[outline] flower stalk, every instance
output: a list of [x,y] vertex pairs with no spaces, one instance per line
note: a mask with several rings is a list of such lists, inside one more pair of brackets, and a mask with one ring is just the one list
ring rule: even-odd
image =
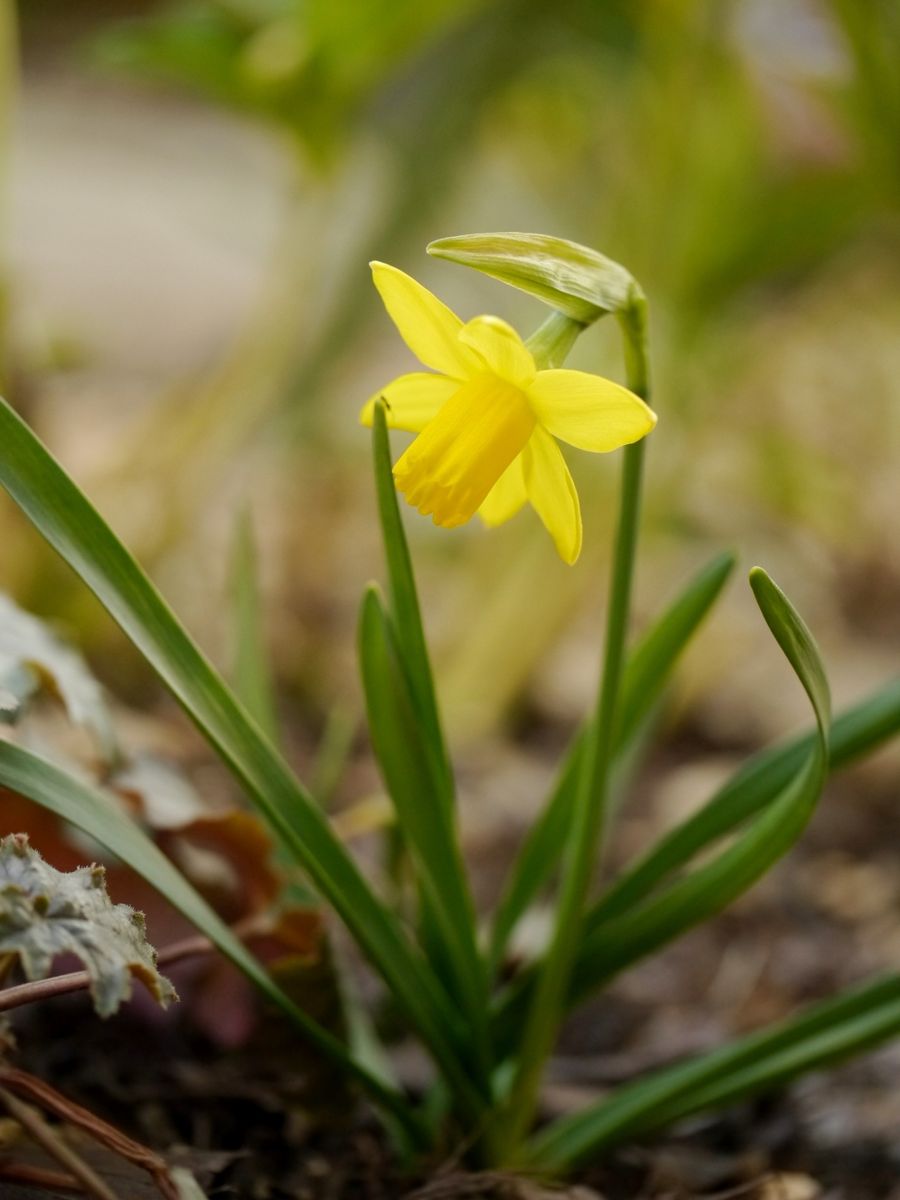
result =
[[527,348],[531,351],[537,365],[543,369],[559,368],[563,365],[578,336],[588,326],[558,311],[553,311],[526,342]]
[[[571,827],[565,851],[552,937],[542,964],[521,1043],[521,1053],[502,1121],[502,1137],[506,1155],[511,1158],[534,1117],[543,1069],[557,1036],[581,935],[581,927],[607,816],[618,702],[625,658],[640,513],[644,455],[644,440],[625,447],[621,480],[619,516],[610,581],[603,666],[595,709],[579,775]],[[646,302],[635,284],[630,305],[619,315],[627,373],[627,386],[645,401],[649,400],[649,368],[646,333]],[[559,324],[557,336],[561,342],[568,331]]]

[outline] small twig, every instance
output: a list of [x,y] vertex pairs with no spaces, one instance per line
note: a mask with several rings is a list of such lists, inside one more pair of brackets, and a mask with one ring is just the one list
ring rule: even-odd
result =
[[81,1192],[82,1186],[73,1175],[24,1163],[8,1161],[0,1163],[0,1179],[49,1190]]
[[179,1200],[179,1193],[169,1174],[168,1166],[163,1158],[148,1148],[128,1137],[86,1109],[63,1096],[45,1082],[18,1068],[0,1067],[0,1084],[11,1090],[32,1100],[64,1121],[81,1129],[116,1154],[149,1173],[162,1196],[167,1200]]
[[420,1188],[406,1195],[404,1200],[464,1200],[467,1196],[474,1200],[480,1200],[490,1194],[501,1200],[502,1196],[513,1197],[512,1189],[522,1182],[522,1178],[508,1173],[491,1171],[471,1173],[451,1171],[430,1181]]
[[152,1174],[161,1192],[170,1200],[177,1200],[177,1194],[169,1179],[165,1162],[151,1150],[132,1140],[94,1114],[69,1100],[43,1081],[19,1069],[7,1067],[0,1069],[0,1082],[11,1090],[27,1097],[62,1120],[81,1129],[111,1150]]
[[8,1011],[27,1004],[51,997],[81,990],[88,986],[89,978],[86,972],[72,972],[40,980],[28,981],[8,988],[0,992],[0,1012]]
[[64,1168],[77,1180],[81,1188],[96,1200],[117,1200],[116,1196],[75,1151],[65,1144],[47,1123],[39,1112],[20,1100],[4,1088],[0,1087],[0,1101],[11,1117],[19,1123],[31,1139]]
[[767,1183],[778,1180],[778,1176],[768,1172],[755,1180],[740,1184],[722,1191],[708,1194],[705,1200],[737,1200],[754,1194]]
[[[76,971],[40,980],[28,981],[0,991],[0,1012],[9,1011],[15,1008],[44,999],[88,989],[90,985],[90,977],[86,971]],[[196,935],[172,944],[157,953],[157,966],[163,968],[187,958],[200,956],[214,952],[217,948],[206,938]],[[232,931],[243,938],[268,928],[268,919],[252,918],[235,925]]]

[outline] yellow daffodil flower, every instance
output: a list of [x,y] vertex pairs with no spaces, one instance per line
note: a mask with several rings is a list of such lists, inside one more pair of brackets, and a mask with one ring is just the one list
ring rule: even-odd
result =
[[552,537],[563,560],[573,564],[581,551],[582,529],[578,495],[556,438],[586,451],[607,452],[641,439],[654,428],[656,416],[638,396],[612,381],[580,371],[564,369],[538,370],[532,355],[516,331],[499,317],[479,316],[465,323],[424,287],[397,268],[375,261],[372,266],[374,281],[389,315],[409,348],[432,373],[418,372],[399,376],[370,399],[361,412],[362,424],[371,425],[377,399],[384,399],[389,426],[419,434],[393,467],[396,486],[410,504],[442,526],[453,527],[467,522],[477,512],[488,527],[502,524],[530,502]]

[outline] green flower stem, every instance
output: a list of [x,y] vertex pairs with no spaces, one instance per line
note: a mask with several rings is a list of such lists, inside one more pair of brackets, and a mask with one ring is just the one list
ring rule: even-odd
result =
[[580,333],[588,326],[560,312],[555,311],[544,321],[526,343],[540,369],[558,368],[562,365]]
[[[563,866],[552,939],[541,966],[525,1029],[517,1069],[504,1113],[500,1136],[505,1158],[512,1158],[532,1121],[545,1062],[552,1050],[564,1007],[608,806],[617,707],[624,664],[639,518],[645,444],[641,441],[625,449],[623,465],[619,519],[610,584],[603,669],[592,728],[586,744]],[[642,294],[634,288],[629,307],[618,315],[624,339],[628,386],[643,398],[649,400],[649,371],[646,342],[646,305]]]

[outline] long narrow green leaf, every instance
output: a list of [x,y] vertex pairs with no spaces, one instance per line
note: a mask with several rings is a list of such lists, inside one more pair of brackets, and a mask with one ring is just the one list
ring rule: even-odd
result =
[[900,975],[891,975],[811,1008],[799,1017],[738,1040],[711,1053],[659,1071],[620,1088],[604,1101],[552,1124],[534,1138],[528,1150],[527,1164],[535,1170],[551,1172],[566,1171],[630,1138],[656,1130],[692,1114],[783,1085],[795,1077],[872,1048],[900,1033]]
[[459,1051],[468,1033],[430,969],[404,938],[395,918],[379,901],[318,807],[187,634],[128,551],[37,438],[4,400],[0,402],[0,482],[46,539],[87,584],[162,679],[244,787],[282,841],[351,930],[438,1061],[466,1110],[477,1115],[483,1104],[459,1063]]
[[150,883],[257,986],[262,994],[290,1018],[313,1045],[363,1086],[370,1098],[384,1110],[401,1120],[408,1133],[415,1133],[417,1125],[404,1098],[349,1055],[344,1045],[294,1004],[276,984],[225,923],[143,831],[107,794],[82,782],[42,758],[11,743],[0,741],[0,785],[28,798],[81,829]]
[[[603,924],[623,914],[646,897],[670,875],[683,867],[700,851],[732,831],[766,807],[795,774],[812,749],[817,734],[811,732],[784,745],[763,752],[753,758],[696,813],[665,836],[621,876],[596,903],[585,918],[588,937]],[[900,681],[895,681],[838,716],[832,725],[829,743],[829,769],[833,772],[866,755],[900,731]]]
[[398,820],[417,867],[417,878],[425,894],[425,907],[440,936],[442,955],[452,971],[454,990],[466,1012],[471,1030],[475,1060],[487,1092],[490,1062],[487,1044],[487,1001],[485,973],[478,954],[475,937],[475,917],[451,811],[441,800],[441,768],[429,743],[420,738],[412,686],[399,657],[392,626],[375,585],[366,589],[360,614],[359,649],[371,737],[386,785],[396,809]]
[[258,576],[258,556],[249,510],[243,510],[237,519],[234,536],[232,568],[233,650],[233,680],[235,692],[249,714],[275,746],[279,741],[276,702],[264,632]]
[[707,864],[675,883],[642,905],[630,910],[617,919],[603,923],[585,936],[573,980],[573,998],[584,996],[623,968],[722,909],[740,895],[790,849],[808,822],[822,789],[827,770],[830,697],[822,663],[811,635],[783,593],[760,568],[755,568],[750,577],[756,599],[772,632],[803,686],[814,709],[818,736],[803,766],[779,796],[734,844]]
[[[576,977],[589,978],[591,957],[602,927],[630,910],[652,893],[663,880],[690,861],[699,851],[729,833],[771,803],[798,772],[814,747],[816,734],[810,733],[781,746],[761,753],[749,763],[694,816],[665,837],[603,895],[586,918],[584,939],[575,970]],[[895,681],[841,714],[833,723],[829,743],[829,769],[838,770],[865,756],[900,732],[900,681]],[[499,1025],[510,1030],[509,1015],[522,1001],[515,994],[506,996]],[[527,985],[519,983],[516,990]]]
[[[783,592],[760,566],[750,571],[749,579],[757,604],[769,628],[804,688],[814,711],[818,735],[817,744],[810,758],[826,755],[831,721],[831,696],[823,662],[811,632]],[[823,771],[827,763],[827,758],[821,764]]]
[[575,1004],[610,980],[614,975],[725,908],[757,881],[792,847],[809,822],[824,781],[824,750],[822,759],[811,758],[798,776],[769,808],[757,819],[735,844],[722,852],[712,861],[679,880],[643,904],[602,925],[583,940],[569,998]]
[[[594,963],[589,980],[577,980],[576,989],[590,987],[723,906],[753,881],[793,843],[812,811],[826,775],[830,702],[827,680],[812,636],[784,595],[758,567],[750,575],[752,589],[768,626],[801,682],[814,709],[818,735],[804,765],[779,797],[736,843],[709,864],[676,883],[656,899],[601,928],[597,944],[586,952],[585,963]],[[603,1147],[614,1134],[639,1130],[790,1076],[812,1062],[829,1061],[847,1045],[846,1025],[838,1036],[814,1017],[807,1042],[778,1030],[765,1048],[769,1060],[761,1066],[759,1046],[723,1052],[710,1072],[707,1059],[675,1069],[676,1088],[672,1090],[672,1076],[642,1081],[609,1102],[555,1124],[531,1142],[529,1162],[565,1166]],[[849,1039],[854,1047],[883,1034],[884,1022],[866,1022],[865,1034],[857,1030]],[[891,1018],[900,1026],[900,1002],[896,1000]]]
[[554,789],[548,802],[528,834],[515,860],[493,919],[488,959],[492,972],[501,967],[510,937],[518,922],[543,888],[548,884],[560,860],[571,821],[571,815],[581,764],[585,732],[582,728],[573,740],[567,752]]
[[320,737],[311,769],[309,789],[323,810],[328,811],[349,762],[358,725],[358,719],[345,704],[335,703],[327,713],[325,725]]
[[[584,933],[572,979],[569,1001],[575,1005],[628,966],[717,913],[745,891],[794,845],[812,814],[824,782],[827,765],[827,740],[830,714],[827,682],[813,639],[788,600],[764,572],[757,568],[751,574],[751,584],[763,615],[807,693],[815,713],[817,736],[805,760],[774,802],[752,824],[737,841],[704,866],[678,880],[650,900]],[[531,972],[524,973],[503,1004],[497,1024],[506,1031],[505,1046],[510,1044],[527,1004]]]
[[[623,680],[614,754],[619,758],[631,744],[644,721],[658,700],[680,655],[717,600],[735,565],[734,555],[724,552],[705,565],[688,583],[658,620],[651,626],[630,655]],[[552,874],[564,846],[577,779],[584,732],[578,733],[568,752],[551,799],[530,832],[512,870],[494,920],[489,958],[494,969],[500,963],[509,937],[519,919]]]
[[442,728],[409,550],[402,523],[392,471],[389,437],[383,402],[375,404],[373,427],[373,462],[379,513],[388,572],[390,605],[394,636],[416,701],[415,714],[422,734],[429,742],[440,771],[441,799],[450,808],[454,801],[454,787],[451,767]]
[[[421,942],[433,969],[469,1015],[477,1056],[486,1086],[489,1074],[486,975],[478,955],[474,912],[454,829],[455,785],[439,711],[413,570],[393,477],[385,406],[381,401],[375,405],[372,436],[374,478],[388,575],[390,610],[378,624],[371,599],[364,601],[364,619],[372,622],[376,642],[383,652],[382,666],[388,668],[402,715],[396,731],[403,729],[407,762],[402,762],[405,746],[383,736],[385,717],[379,686],[370,669],[367,690],[370,724],[381,764],[400,817],[395,833],[400,841],[409,840],[419,869]],[[433,814],[433,805],[422,805],[422,787],[444,811],[428,832],[444,843],[429,863],[423,856],[424,840],[415,833],[419,813]],[[453,878],[444,880],[443,895],[434,895],[435,885],[448,871]],[[363,665],[365,669],[367,648],[365,635],[361,643]],[[392,745],[400,752],[393,764],[388,759]],[[410,772],[413,757],[424,770]]]
[[617,740],[620,750],[631,743],[639,727],[657,703],[681,655],[719,598],[734,569],[736,558],[732,552],[721,552],[693,576],[657,621],[652,623],[629,657],[624,678],[619,713]]

